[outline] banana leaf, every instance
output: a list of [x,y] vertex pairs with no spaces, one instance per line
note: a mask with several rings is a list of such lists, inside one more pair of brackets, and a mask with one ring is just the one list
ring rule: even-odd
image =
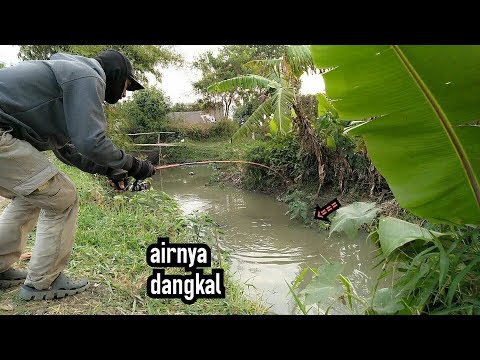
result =
[[363,120],[359,124],[346,130],[350,133],[363,136],[369,154],[375,166],[386,179],[399,204],[416,215],[434,222],[480,225],[480,57],[480,46],[396,46],[383,45],[379,46],[310,46],[315,65],[321,69],[329,69],[324,75],[326,94],[342,120]]

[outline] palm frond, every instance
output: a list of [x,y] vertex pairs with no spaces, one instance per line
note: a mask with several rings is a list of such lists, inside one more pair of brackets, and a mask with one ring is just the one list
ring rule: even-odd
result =
[[273,118],[277,126],[279,132],[283,135],[287,134],[291,129],[291,112],[292,106],[294,102],[294,94],[291,88],[285,88],[281,87],[283,88],[278,89],[272,97],[272,101],[274,108],[274,116]]
[[214,83],[207,88],[207,92],[214,92],[218,93],[227,92],[234,90],[238,88],[248,89],[252,89],[257,87],[266,88],[278,88],[282,86],[280,84],[265,77],[257,75],[249,74],[251,75],[240,76]]
[[269,118],[274,111],[272,104],[273,100],[273,96],[262,103],[252,114],[237,132],[232,135],[232,142],[251,133],[260,125],[260,122],[264,121]]
[[285,59],[295,77],[298,78],[305,72],[309,70],[315,71],[315,68],[309,46],[301,45],[296,45],[292,46],[287,46],[285,54]]
[[246,63],[245,66],[250,69],[255,73],[260,73],[264,75],[269,78],[271,74],[280,74],[283,60],[282,58],[273,58],[275,59],[270,59],[252,60]]

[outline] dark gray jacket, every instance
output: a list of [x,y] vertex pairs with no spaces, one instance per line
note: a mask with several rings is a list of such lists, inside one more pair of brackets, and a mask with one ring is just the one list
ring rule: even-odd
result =
[[114,145],[106,135],[106,121],[102,105],[105,97],[105,73],[96,59],[60,53],[54,55],[48,60],[25,61],[11,67],[0,69],[0,127],[4,125],[12,127],[14,136],[27,141],[40,151],[52,149],[59,159],[84,171],[92,173],[106,174],[109,168],[129,170],[132,164],[132,157]]

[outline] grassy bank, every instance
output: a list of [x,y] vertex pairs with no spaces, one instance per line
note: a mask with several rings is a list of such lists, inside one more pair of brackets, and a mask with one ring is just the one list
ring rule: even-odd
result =
[[[194,241],[195,234],[191,232],[188,219],[182,216],[176,202],[165,193],[155,190],[144,192],[117,194],[105,184],[105,177],[97,177],[55,162],[76,184],[81,200],[76,238],[70,262],[66,273],[74,277],[87,277],[92,285],[86,292],[59,300],[24,302],[18,296],[18,287],[0,291],[0,314],[176,314],[263,314],[267,312],[265,307],[246,298],[242,289],[242,284],[236,283],[227,274],[225,279],[226,299],[200,299],[190,306],[177,299],[151,299],[146,294],[146,280],[153,270],[145,263],[146,247],[155,242],[158,236],[169,236],[171,242],[187,242]],[[172,268],[165,272],[184,274],[183,269]],[[33,246],[34,234],[30,234],[27,251]],[[14,265],[18,267],[26,267],[27,263],[22,261]],[[220,267],[220,262],[211,263],[214,268]],[[221,267],[228,269],[228,264],[224,260]],[[218,255],[212,247],[213,257],[217,259]]]

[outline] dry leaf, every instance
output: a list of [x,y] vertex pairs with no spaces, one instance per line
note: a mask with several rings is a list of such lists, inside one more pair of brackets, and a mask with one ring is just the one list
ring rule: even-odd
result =
[[14,310],[14,306],[11,304],[0,304],[0,310],[7,311],[12,311]]

